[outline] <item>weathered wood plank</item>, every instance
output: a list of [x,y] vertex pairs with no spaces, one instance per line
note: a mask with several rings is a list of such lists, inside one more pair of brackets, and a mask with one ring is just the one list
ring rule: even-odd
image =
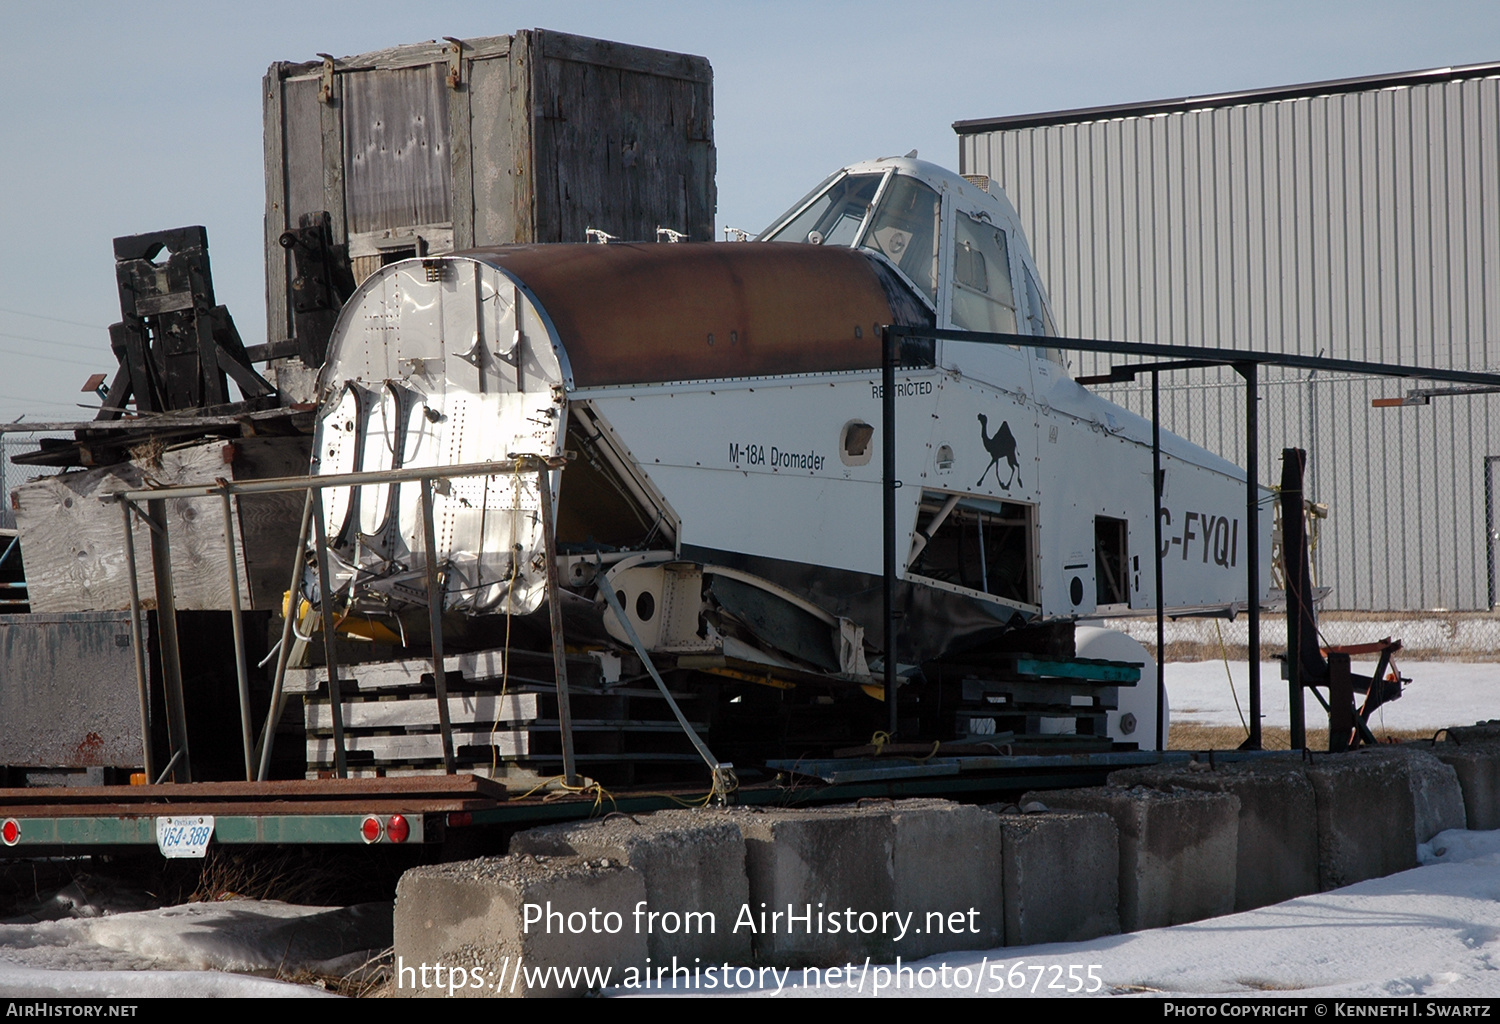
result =
[[[377,761],[439,760],[443,757],[442,738],[437,732],[428,734],[387,736],[346,736],[346,749],[350,751],[368,751],[373,753]],[[529,751],[529,735],[525,732],[500,731],[492,733],[486,730],[475,733],[454,733],[454,746],[495,746],[502,757],[524,757]],[[334,746],[332,738],[309,738],[307,742],[307,757],[309,764],[327,765],[333,762]]]
[[287,224],[286,198],[287,193],[284,127],[286,123],[282,81],[284,65],[273,63],[262,81],[265,204],[264,229],[264,250],[267,280],[272,286],[267,286],[267,314],[266,341],[271,342],[291,337],[288,303],[289,288],[277,287],[273,283],[290,280],[287,273],[288,253],[279,245],[279,238]]
[[[336,59],[337,70],[403,69],[440,62],[446,63],[445,42],[430,41],[424,43],[408,44]],[[506,57],[513,37],[507,36],[478,37],[464,40],[465,53],[477,58]],[[286,65],[290,75],[317,77],[321,74],[322,61],[312,61],[303,63]]]
[[[340,685],[352,684],[361,690],[410,689],[422,686],[423,675],[432,675],[432,662],[430,658],[341,666]],[[500,679],[503,674],[503,651],[497,649],[444,657],[444,674],[461,673],[467,681],[475,682]],[[288,693],[318,693],[328,677],[324,667],[288,668],[284,685]]]
[[599,227],[623,239],[653,241],[657,225],[685,232],[695,241],[712,240],[716,199],[713,179],[711,84],[550,57],[536,67],[534,200],[537,238],[548,241],[583,241],[587,227]]
[[[36,479],[16,490],[16,512],[34,612],[117,611],[129,608],[129,578],[124,551],[123,522],[117,504],[100,500],[104,494],[156,485],[210,484],[220,478],[248,479],[253,475],[287,475],[290,466],[307,464],[296,456],[300,438],[252,438],[235,441],[235,463],[225,464],[223,440],[162,452],[158,463],[139,462]],[[166,501],[177,608],[184,610],[222,610],[230,608],[228,561],[220,498],[192,498]],[[248,609],[280,607],[302,505],[300,496],[267,495],[248,498],[237,520],[234,539],[243,606]],[[145,607],[155,607],[149,529],[137,519],[133,530],[140,593]],[[256,551],[246,567],[243,535],[247,532]]]
[[[117,611],[129,608],[130,601],[123,535],[123,521],[118,508],[99,501],[99,494],[145,485],[138,467],[126,465],[33,479],[13,491],[14,510],[27,574],[29,596],[32,612]],[[141,596],[147,600],[153,591],[148,529],[138,521],[133,531]]]
[[423,224],[451,223],[451,183],[450,128],[445,65],[429,64],[421,67],[339,74],[336,78],[342,99],[347,230],[351,234]]
[[[516,163],[514,148],[511,67],[510,59],[470,60],[466,85],[469,101],[473,229],[473,245],[506,244],[517,240],[515,220],[514,191],[516,184]],[[455,224],[455,244],[457,248],[457,228]]]
[[531,34],[523,32],[516,35],[509,53],[509,129],[512,136],[510,173],[512,178],[511,200],[512,210],[511,218],[515,243],[560,240],[540,237],[537,232],[536,201],[536,150],[534,134],[536,115],[534,104],[538,59],[533,51]]
[[[343,702],[343,726],[348,729],[439,725],[439,702],[433,699]],[[497,694],[451,695],[449,703],[450,720],[457,724],[508,722],[526,722],[538,718],[540,702],[537,694],[513,694],[502,697]],[[332,730],[331,707],[326,701],[306,704],[305,727],[310,731]]]
[[346,243],[348,233],[343,135],[344,131],[344,76],[334,75],[331,86],[331,97],[329,102],[318,102],[322,167],[323,200],[321,208],[329,212],[332,240],[335,245]]
[[545,59],[570,61],[641,74],[682,79],[704,83],[711,82],[712,72],[709,60],[704,57],[597,39],[548,30],[534,30],[533,34]]
[[450,205],[454,249],[465,249],[474,247],[474,225],[475,219],[473,161],[471,133],[472,117],[470,103],[471,93],[470,89],[474,59],[465,46],[460,56],[461,80],[457,88],[447,87],[451,194]]

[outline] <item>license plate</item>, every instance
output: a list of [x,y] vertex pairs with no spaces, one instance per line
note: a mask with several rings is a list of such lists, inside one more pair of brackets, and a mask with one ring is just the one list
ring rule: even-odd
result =
[[156,832],[158,847],[165,858],[203,858],[214,830],[214,818],[210,816],[195,816],[191,817],[156,817]]

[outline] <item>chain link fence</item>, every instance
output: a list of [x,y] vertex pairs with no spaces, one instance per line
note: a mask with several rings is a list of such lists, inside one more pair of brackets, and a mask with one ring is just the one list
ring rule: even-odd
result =
[[0,529],[12,529],[16,526],[10,495],[17,487],[36,477],[53,475],[61,471],[57,468],[13,464],[12,459],[16,456],[33,452],[38,449],[42,438],[60,436],[55,434],[19,432],[0,434]]
[[[1302,448],[1309,452],[1304,485],[1314,587],[1327,591],[1319,606],[1319,630],[1324,644],[1354,644],[1390,636],[1402,639],[1407,657],[1431,660],[1491,660],[1500,649],[1500,619],[1492,614],[1496,598],[1497,475],[1500,464],[1500,394],[1434,396],[1427,405],[1396,408],[1371,406],[1374,400],[1400,398],[1422,382],[1362,375],[1314,373],[1262,366],[1258,390],[1258,456],[1262,484],[1279,484],[1283,448]],[[1226,367],[1163,374],[1160,386],[1162,427],[1243,467],[1246,461],[1245,381]],[[1169,660],[1245,659],[1248,627],[1243,618],[1230,622],[1186,619],[1167,623],[1166,652]],[[1134,384],[1096,386],[1094,391],[1144,416],[1151,416],[1151,382],[1144,376]],[[1262,649],[1273,652],[1286,646],[1285,617],[1273,614],[1262,616]],[[1108,623],[1155,648],[1155,621],[1121,619]],[[1283,577],[1277,565],[1271,584],[1279,589]]]
[[[1487,613],[1496,605],[1495,553],[1500,443],[1500,394],[1475,394],[1433,397],[1428,405],[1375,409],[1372,400],[1398,398],[1422,383],[1403,379],[1298,371],[1268,365],[1259,371],[1258,456],[1262,484],[1279,484],[1283,448],[1302,448],[1308,452],[1305,480],[1314,585],[1329,590],[1320,608],[1328,612]],[[1232,368],[1224,367],[1162,374],[1160,385],[1161,427],[1242,466],[1246,463],[1245,382]],[[1134,384],[1095,386],[1095,392],[1144,416],[1151,417],[1151,379],[1144,375]]]

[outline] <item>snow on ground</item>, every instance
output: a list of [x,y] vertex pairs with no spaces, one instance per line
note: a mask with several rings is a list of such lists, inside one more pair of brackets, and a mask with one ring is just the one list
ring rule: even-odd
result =
[[[1161,995],[1431,996],[1500,998],[1500,833],[1445,832],[1420,849],[1421,868],[1260,910],[1169,928],[1078,943],[949,954],[903,965],[899,990],[893,965],[871,965],[868,972],[802,986],[800,970],[782,976],[786,995],[821,997],[883,995],[967,995],[1028,995],[1043,966],[1036,994],[1066,994],[1069,967],[1095,965],[1101,993]],[[324,991],[261,977],[309,971],[334,974],[361,962],[375,908],[313,908],[246,900],[137,911],[126,902],[106,908],[63,892],[55,909],[37,908],[32,921],[0,924],[0,996],[121,997],[320,996]],[[1472,663],[1404,662],[1400,670],[1414,680],[1401,699],[1377,712],[1377,728],[1428,730],[1500,717],[1500,666]],[[1248,712],[1248,665],[1231,661],[1232,694],[1224,662],[1169,663],[1166,676],[1174,722],[1239,725],[1234,696]],[[1278,661],[1261,666],[1265,724],[1286,727],[1288,697]],[[1308,700],[1308,722],[1318,722],[1322,709]],[[770,978],[759,993],[778,990]]]
[[[1185,925],[1073,943],[946,954],[902,965],[859,965],[835,978],[794,970],[767,979],[747,993],[815,997],[938,995],[1068,995],[1070,966],[1078,979],[1098,978],[1098,994],[1164,996],[1231,996],[1500,998],[1500,832],[1449,831],[1419,848],[1421,868],[1258,910]],[[319,940],[294,938],[299,925],[310,935],[326,934],[337,911],[252,901],[237,901],[33,924],[0,925],[0,996],[322,996],[321,990],[226,971],[286,971],[309,962],[288,957],[288,949],[315,950]],[[722,986],[707,994],[747,994],[743,987],[727,992]]]
[[[1439,662],[1398,662],[1402,675],[1412,680],[1400,699],[1377,710],[1371,721],[1377,732],[1382,729],[1432,730],[1500,717],[1500,665],[1489,663]],[[1172,722],[1225,726],[1242,724],[1234,699],[1248,719],[1248,662],[1213,661],[1167,663],[1165,674]],[[1281,662],[1272,660],[1261,664],[1262,725],[1285,728],[1289,726],[1289,695],[1287,683],[1280,678]],[[1308,724],[1325,725],[1327,715],[1311,696],[1306,701]],[[1373,673],[1376,663],[1354,662],[1354,672]]]
[[[1098,994],[1197,997],[1500,997],[1500,832],[1475,833],[1445,831],[1420,849],[1423,867],[1263,909],[1190,924],[1080,942],[941,955],[895,967],[858,965],[831,981],[795,969],[784,976],[783,997],[1067,995],[1070,967],[1079,966],[1077,988],[1093,988],[1088,969],[1099,979]],[[752,994],[778,994],[776,982],[770,978]]]
[[389,946],[390,904],[374,904],[345,908],[304,907],[270,901],[235,900],[217,903],[194,903],[159,909],[52,920],[0,924],[0,996],[159,995],[320,995],[321,990],[248,975],[342,974],[362,964],[377,949]]

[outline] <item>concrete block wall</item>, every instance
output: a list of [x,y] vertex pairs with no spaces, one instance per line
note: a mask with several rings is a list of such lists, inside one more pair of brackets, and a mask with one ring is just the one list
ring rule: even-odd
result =
[[1239,801],[1235,864],[1234,911],[1239,912],[1273,904],[1319,891],[1319,853],[1315,794],[1298,761],[1284,760],[1231,763],[1214,767],[1199,762],[1183,767],[1160,766],[1114,772],[1108,778],[1110,786],[1145,786],[1161,789],[1179,788],[1233,794]]
[[[629,926],[624,915],[647,895],[641,872],[616,861],[512,856],[408,869],[398,883],[394,919],[396,995],[433,997],[578,996],[590,990],[587,977],[574,976],[571,984],[552,976],[559,983],[532,988],[521,965],[570,967],[580,965],[620,971],[646,963],[645,937]],[[606,914],[611,911],[623,915],[616,930]]]
[[[695,956],[706,962],[749,963],[751,958],[750,934],[745,931],[736,932],[729,926],[751,898],[745,872],[746,845],[740,829],[720,815],[684,810],[634,816],[612,815],[604,819],[536,828],[516,835],[510,845],[510,854],[611,860],[639,870],[644,885],[646,946],[653,963],[670,963],[673,955],[690,964]],[[704,912],[713,914],[713,931],[701,927]],[[635,907],[631,907],[631,927],[636,926]]]
[[[617,985],[627,972],[707,963],[787,967],[916,960],[936,953],[1083,939],[1226,914],[1414,866],[1416,843],[1445,828],[1486,821],[1500,788],[1500,742],[1478,739],[1428,750],[1382,750],[1321,757],[1119,772],[1107,787],[1026,794],[1020,805],[1046,805],[1039,814],[918,799],[819,808],[674,811],[539,828],[514,837],[510,856],[412,869],[401,879],[394,918],[399,995],[574,995],[588,990],[595,976],[556,977],[531,992],[515,968],[610,967]],[[449,971],[443,979],[404,977],[401,970],[442,963]],[[678,916],[642,922],[639,911]],[[683,927],[688,912],[698,913],[697,929]],[[598,917],[615,913],[612,932]]]
[[[864,807],[837,806],[802,810],[734,810],[727,815],[744,834],[751,911],[757,915],[753,946],[761,961],[800,966],[836,965],[869,957],[884,961],[911,960],[940,952],[998,945],[1003,941],[1004,919],[1000,880],[1001,831],[995,816],[975,807],[934,800],[909,800]],[[778,928],[773,918],[762,928],[759,913],[807,912],[810,904],[819,928]],[[893,913],[889,920],[850,919],[846,911]]]
[[1119,912],[1121,929],[1129,931],[1186,923],[1233,912],[1235,899],[1239,798],[1229,793],[1175,789],[1166,791],[1139,786],[1131,788],[1101,787],[1028,793],[1022,802],[1041,801],[1048,806],[1109,814],[1119,832]]
[[1013,946],[1084,940],[1120,932],[1119,899],[1119,834],[1113,819],[1106,813],[1062,811],[1021,814],[1016,808],[996,806],[1001,832],[1002,881],[1006,946]]
[[1434,745],[1431,751],[1439,760],[1454,770],[1460,789],[1468,829],[1485,831],[1500,829],[1500,738],[1474,730],[1450,730],[1449,741]]

